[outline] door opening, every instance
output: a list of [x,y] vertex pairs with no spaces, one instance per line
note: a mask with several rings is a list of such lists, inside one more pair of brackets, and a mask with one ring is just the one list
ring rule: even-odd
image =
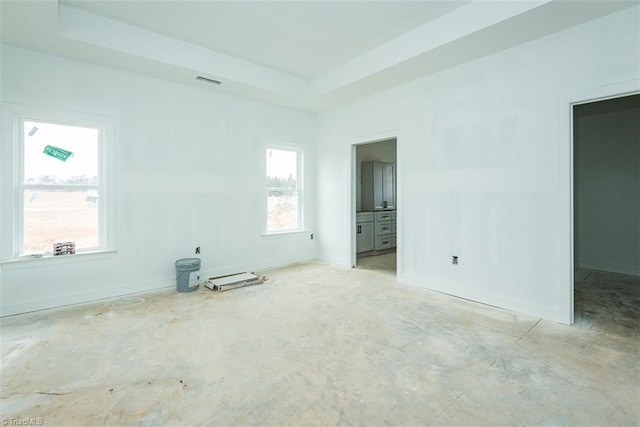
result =
[[380,141],[355,145],[355,245],[351,245],[355,249],[354,266],[358,268],[390,272],[396,275],[397,219],[397,207],[398,203],[396,179],[397,175],[397,139],[393,138]]
[[574,317],[576,322],[596,323],[600,327],[611,328],[634,324],[637,320],[639,309],[636,302],[640,299],[640,180],[640,93],[612,98],[597,100],[572,105],[573,146],[573,211]]

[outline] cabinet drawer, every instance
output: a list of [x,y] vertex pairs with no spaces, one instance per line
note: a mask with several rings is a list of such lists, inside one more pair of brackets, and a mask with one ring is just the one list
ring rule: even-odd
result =
[[394,222],[397,218],[397,211],[392,211],[392,220],[394,220]]
[[376,235],[378,236],[383,235],[392,234],[392,226],[391,221],[383,221],[379,222],[376,222]]
[[356,222],[359,223],[366,222],[370,222],[374,221],[374,212],[360,212],[356,213]]
[[377,212],[375,213],[376,217],[376,221],[390,221],[392,218],[392,211],[385,211],[381,212]]
[[398,221],[394,220],[390,223],[392,224],[391,229],[392,227],[392,232],[395,233],[397,232],[397,222]]
[[394,240],[393,235],[389,234],[389,235],[378,236],[376,240],[375,250],[382,250],[392,248],[394,247]]

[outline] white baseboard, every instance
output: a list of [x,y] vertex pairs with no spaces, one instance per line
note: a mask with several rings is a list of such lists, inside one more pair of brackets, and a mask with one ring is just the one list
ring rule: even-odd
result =
[[330,255],[320,256],[320,260],[327,263],[328,264],[347,268],[351,268],[350,260],[345,259],[340,257]]
[[[172,276],[143,282],[138,282],[118,287],[94,290],[80,293],[5,305],[0,308],[0,317],[8,316],[61,307],[78,304],[89,303],[108,298],[120,297],[134,294],[171,288],[176,288],[176,276]],[[304,258],[290,257],[292,258],[267,260],[261,263],[248,265],[244,264],[239,264],[216,269],[201,269],[201,278],[211,277],[241,272],[250,271],[260,272],[260,270],[271,269],[309,260]]]
[[604,271],[609,272],[622,274],[629,275],[640,276],[640,266],[615,266],[595,263],[587,262],[580,261],[580,268],[584,269]]
[[402,274],[402,282],[411,285],[417,286],[455,297],[466,299],[483,304],[535,317],[542,318],[565,324],[571,324],[570,317],[563,316],[561,310],[550,307],[535,305],[524,302],[516,301],[504,298],[455,285],[425,280],[424,277],[408,274]]
[[37,300],[1,306],[0,317],[8,316],[61,307],[71,305],[92,302],[104,299],[157,290],[173,287],[175,287],[175,277],[142,282],[139,282],[120,287],[103,289],[51,298]]

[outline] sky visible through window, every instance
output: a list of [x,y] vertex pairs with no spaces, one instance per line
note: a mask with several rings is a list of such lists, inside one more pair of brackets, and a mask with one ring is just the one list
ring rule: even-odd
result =
[[[88,178],[88,184],[97,184],[98,168],[98,129],[37,122],[24,121],[24,183],[33,183],[70,184],[73,178],[84,177]],[[65,161],[49,156],[43,152],[47,145],[72,152],[71,156]],[[50,177],[49,181],[43,182],[43,177]]]
[[267,177],[275,177],[287,179],[291,175],[294,180],[297,180],[297,155],[296,151],[286,150],[269,149],[267,153],[268,157],[267,162]]

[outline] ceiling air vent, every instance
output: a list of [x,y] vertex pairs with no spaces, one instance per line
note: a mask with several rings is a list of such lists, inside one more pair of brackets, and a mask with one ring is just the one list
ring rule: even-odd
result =
[[195,80],[199,80],[217,85],[221,85],[223,83],[220,81],[201,76],[197,76]]

